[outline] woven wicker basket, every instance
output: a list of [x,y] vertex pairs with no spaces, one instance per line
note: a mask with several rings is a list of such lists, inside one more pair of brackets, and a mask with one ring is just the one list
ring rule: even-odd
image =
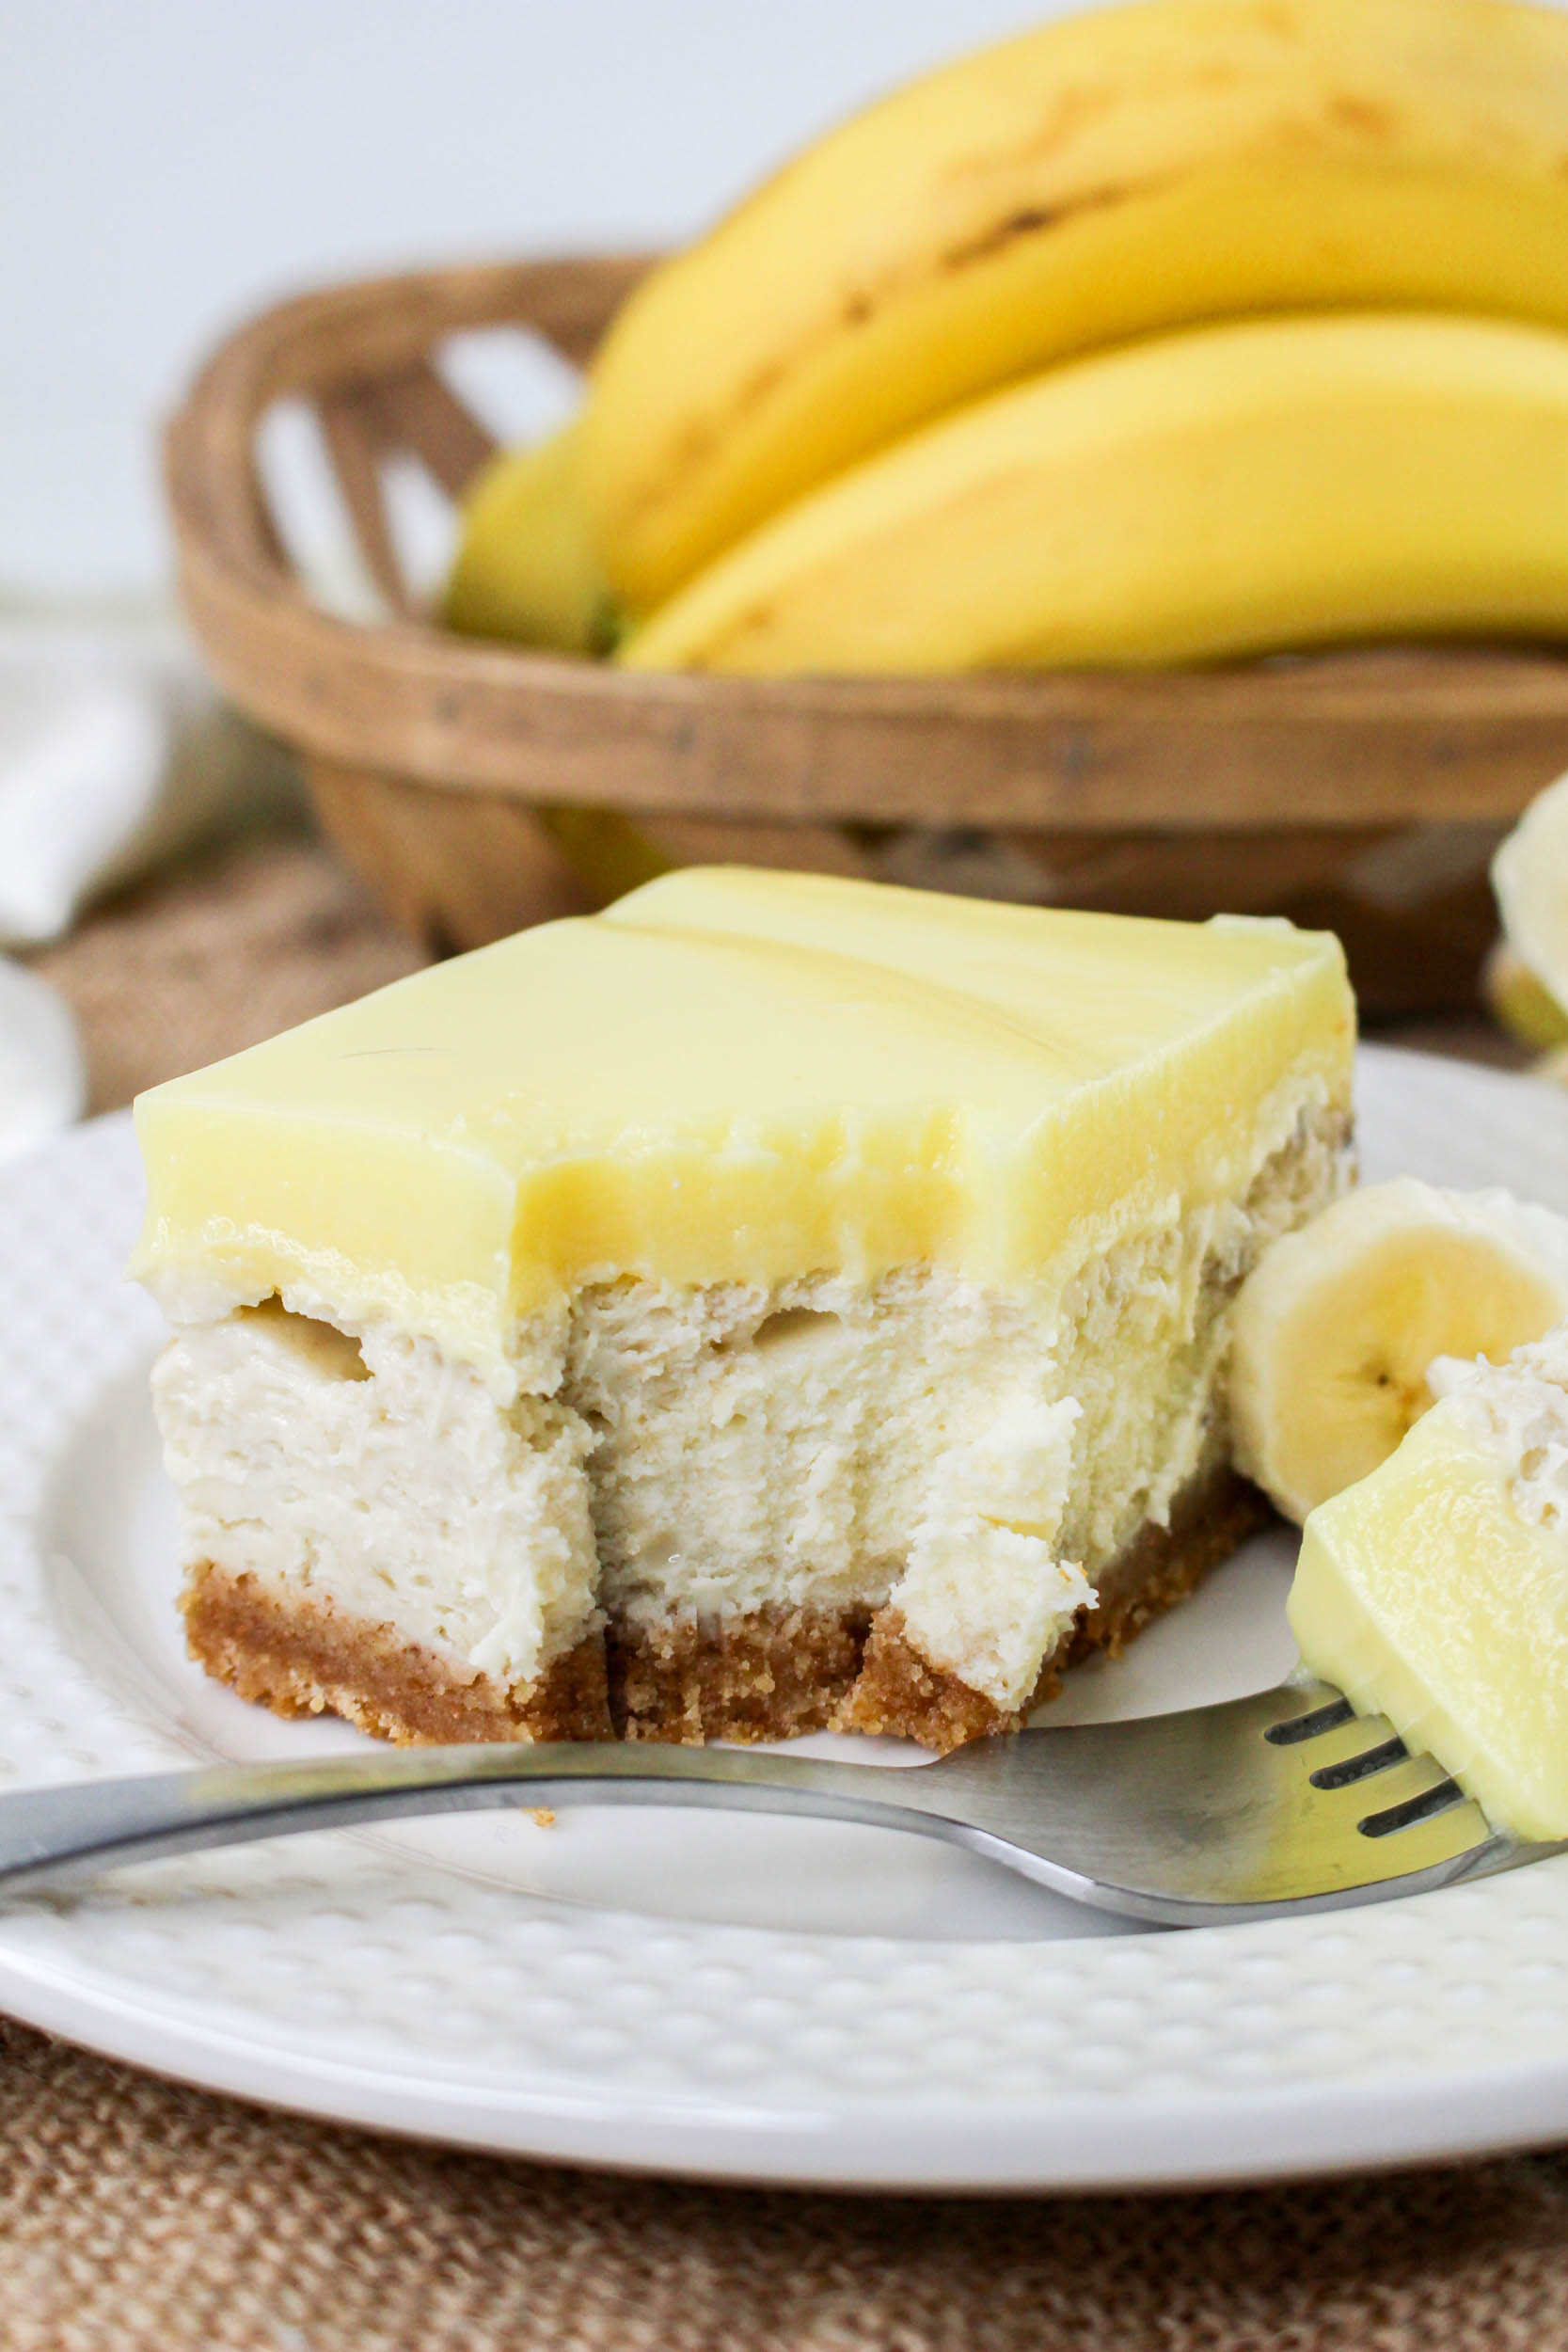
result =
[[[1493,926],[1484,864],[1498,832],[1568,760],[1568,663],[1543,650],[1476,648],[1349,651],[1209,672],[786,680],[622,674],[612,667],[455,638],[422,617],[401,572],[384,497],[388,460],[411,456],[455,499],[494,444],[438,372],[445,339],[485,326],[529,328],[580,367],[645,261],[598,258],[441,270],[328,289],[266,311],[226,342],[208,361],[167,434],[166,469],[186,611],[214,671],[240,707],[301,752],[324,822],[400,919],[437,949],[467,946],[605,895],[654,863],[719,859],[800,866],[1022,898],[1197,917],[1218,909],[1283,913],[1341,931],[1367,1009],[1384,1015],[1465,1004]],[[301,396],[315,405],[361,551],[387,602],[385,621],[356,625],[317,609],[293,571],[262,486],[256,435],[274,404]],[[620,812],[622,826],[582,825],[586,810]]]

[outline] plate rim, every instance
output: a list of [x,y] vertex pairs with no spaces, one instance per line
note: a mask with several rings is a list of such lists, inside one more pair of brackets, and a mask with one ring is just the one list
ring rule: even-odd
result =
[[[1530,2051],[1371,2080],[1313,2078],[1259,2088],[1216,2084],[1203,2100],[1171,2091],[969,2100],[947,2091],[782,2101],[550,2076],[499,2075],[487,2084],[423,2043],[400,2066],[329,2051],[317,2029],[288,2034],[219,2000],[197,2009],[176,1994],[155,1999],[130,1980],[62,1959],[28,1931],[43,1911],[24,1902],[0,1919],[0,2005],[17,2018],[80,2045],[193,2086],[327,2122],[496,2153],[736,2183],[941,2193],[1170,2190],[1421,2163],[1543,2143],[1568,2131],[1568,2019],[1559,2050]],[[1405,1078],[1420,1089],[1518,1101],[1518,1076],[1406,1049],[1363,1046],[1363,1071],[1377,1088]],[[131,1123],[122,1111],[72,1130],[0,1172],[0,1196],[38,1181],[52,1164],[107,1150]],[[40,1510],[52,1459],[45,1446],[33,1461],[34,1489],[0,1499],[38,1578],[44,1576]],[[780,1930],[690,1925],[681,1934],[721,1939],[725,1952],[789,1942]],[[1492,1882],[1378,1908],[1407,1916],[1466,1896],[1471,1910],[1512,1882]],[[827,1949],[932,1951],[920,1938],[804,1938]],[[109,1893],[47,1908],[54,1925],[129,1908]],[[1568,1919],[1568,1857],[1517,1877],[1553,1877]],[[1060,1966],[1068,1947],[1054,1942],[1006,1947]],[[1246,1937],[1257,1930],[1198,1930],[1174,1939]],[[988,1942],[942,1946],[949,1957],[995,1951]],[[589,1912],[591,1919],[637,1925],[634,1915]],[[123,1366],[100,1364],[94,1397]],[[0,1223],[0,1265],[17,1247]],[[1114,1947],[1089,1939],[1072,1950],[1103,1955]],[[1556,1110],[1568,1137],[1568,1103]]]

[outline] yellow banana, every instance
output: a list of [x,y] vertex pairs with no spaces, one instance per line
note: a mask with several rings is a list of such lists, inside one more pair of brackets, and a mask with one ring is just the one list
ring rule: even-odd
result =
[[[613,612],[587,535],[579,485],[578,424],[576,420],[541,442],[499,454],[485,468],[464,501],[460,547],[447,584],[443,617],[454,629],[574,654],[603,653],[613,641]],[[669,869],[653,842],[628,818],[614,810],[540,806],[532,812],[596,899],[607,901]]]
[[579,484],[579,435],[576,421],[537,445],[502,453],[486,466],[464,500],[460,548],[447,587],[443,617],[459,631],[515,640],[542,648],[580,653],[605,650],[609,596],[589,540]]
[[807,150],[692,250],[660,268],[626,306],[595,364],[584,433],[583,478],[595,543],[614,591],[644,613],[725,548],[809,488],[947,409],[1066,356],[1202,319],[1336,305],[1465,310],[1568,324],[1568,15],[1510,0],[1146,0],[1054,24],[958,62],[899,91]]
[[692,668],[772,674],[925,672],[1020,665],[1126,665],[1193,661],[1344,639],[1460,632],[1568,634],[1568,334],[1512,323],[1402,314],[1350,313],[1235,323],[1188,330],[1067,364],[944,419],[800,501],[682,590],[622,647],[635,669]]

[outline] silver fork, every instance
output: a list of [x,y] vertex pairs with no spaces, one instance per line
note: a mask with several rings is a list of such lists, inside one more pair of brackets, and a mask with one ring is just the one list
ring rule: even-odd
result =
[[1077,1901],[1148,1921],[1192,1927],[1369,1902],[1513,1868],[1562,1850],[1501,1835],[1431,1758],[1410,1755],[1384,1719],[1360,1717],[1330,1685],[1296,1680],[1244,1699],[1134,1721],[1037,1729],[976,1742],[921,1767],[896,1769],[770,1752],[598,1742],[384,1750],[296,1762],[228,1766],[16,1792],[0,1798],[0,1894],[59,1888],[118,1864],[323,1828],[508,1805],[674,1804],[810,1815],[920,1833],[964,1846]]

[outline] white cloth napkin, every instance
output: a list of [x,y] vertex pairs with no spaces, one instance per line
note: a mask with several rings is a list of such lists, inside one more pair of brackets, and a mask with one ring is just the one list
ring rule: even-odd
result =
[[219,702],[172,616],[158,611],[7,611],[0,605],[0,946],[38,946],[68,930],[86,902],[206,833],[247,820],[294,789],[287,757]]
[[[287,756],[224,706],[204,677],[171,612],[156,609],[8,607],[0,601],[0,947],[36,947],[65,932],[90,899],[199,838],[249,821],[284,804],[298,789]],[[68,1008],[43,982],[0,956],[0,1159],[11,1156],[81,1114],[82,1067]]]

